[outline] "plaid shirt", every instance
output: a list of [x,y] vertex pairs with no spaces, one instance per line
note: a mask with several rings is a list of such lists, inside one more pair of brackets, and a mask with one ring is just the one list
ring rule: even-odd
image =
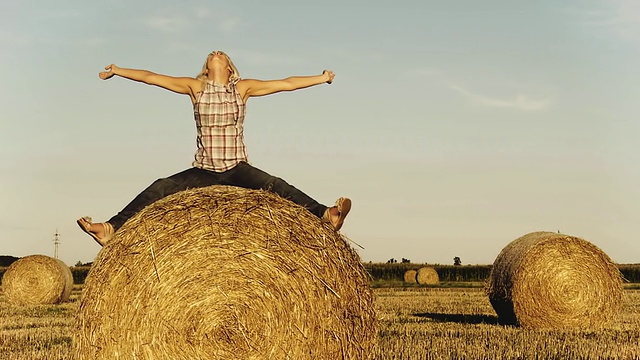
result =
[[244,140],[243,127],[245,115],[245,105],[236,87],[237,80],[225,86],[206,79],[203,91],[198,94],[194,109],[194,114],[197,131],[197,149],[193,166],[207,170],[222,172],[232,168],[242,161],[248,162]]

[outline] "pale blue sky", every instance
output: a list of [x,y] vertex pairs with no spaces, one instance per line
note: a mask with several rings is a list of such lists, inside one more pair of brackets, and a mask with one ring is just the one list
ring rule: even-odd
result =
[[245,135],[252,165],[284,179],[329,206],[339,196],[350,196],[355,204],[342,232],[366,248],[358,251],[365,262],[407,258],[411,261],[450,264],[457,255],[466,263],[490,264],[509,241],[532,231],[559,231],[593,241],[618,263],[640,262],[640,160],[640,125],[638,119],[640,91],[640,1],[620,1],[374,1],[116,1],[0,2],[0,255],[53,254],[53,233],[61,232],[60,256],[68,263],[93,261],[100,247],[78,229],[74,219],[87,214],[99,221],[108,219],[153,181],[190,167],[195,147],[195,131],[189,98],[119,78],[101,82],[96,74],[109,63],[178,76],[196,76],[208,52],[219,48],[231,56],[243,77],[265,79],[317,74],[328,68],[336,72],[334,84],[249,100]]

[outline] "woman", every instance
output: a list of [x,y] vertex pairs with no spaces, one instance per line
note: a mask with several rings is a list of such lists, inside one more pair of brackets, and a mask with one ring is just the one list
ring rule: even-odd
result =
[[219,50],[208,55],[201,72],[195,78],[166,76],[142,70],[120,68],[113,64],[107,66],[104,71],[99,73],[99,77],[104,80],[117,76],[155,86],[189,96],[193,104],[197,133],[197,148],[192,168],[166,178],[158,179],[107,222],[93,224],[90,217],[84,217],[77,220],[78,225],[101,245],[105,245],[125,222],[144,207],[164,197],[182,190],[213,185],[229,185],[252,189],[263,189],[271,191],[304,207],[324,221],[330,223],[336,231],[340,229],[351,207],[351,199],[340,197],[332,208],[322,205],[281,179],[270,175],[248,164],[243,132],[245,105],[249,98],[305,88],[325,83],[331,84],[335,76],[332,71],[325,70],[320,76],[297,76],[279,80],[266,81],[251,79],[241,79],[237,70],[228,56]]

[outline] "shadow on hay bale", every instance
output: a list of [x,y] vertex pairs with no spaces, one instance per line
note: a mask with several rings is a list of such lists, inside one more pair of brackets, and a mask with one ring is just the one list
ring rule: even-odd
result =
[[73,287],[73,277],[70,269],[63,261],[44,255],[31,255],[22,258],[12,263],[2,277],[2,288],[7,302],[14,305],[33,305],[56,304],[63,302],[68,301]]
[[439,276],[437,272],[434,268],[430,267],[423,267],[418,269],[416,275],[416,282],[419,284],[429,284],[431,285],[439,283]]
[[487,285],[487,294],[502,324],[518,324],[527,328],[573,328],[596,329],[605,327],[615,322],[621,309],[622,293],[622,277],[617,267],[604,252],[594,245],[580,238],[549,232],[534,232],[518,238],[506,246],[495,260]]
[[305,209],[266,191],[250,190],[224,186],[214,186],[180,192],[150,205],[128,221],[116,234],[114,239],[101,250],[88,275],[76,320],[75,351],[78,359],[365,359],[372,357],[377,334],[372,291],[369,286],[370,279],[357,254],[341,236]]

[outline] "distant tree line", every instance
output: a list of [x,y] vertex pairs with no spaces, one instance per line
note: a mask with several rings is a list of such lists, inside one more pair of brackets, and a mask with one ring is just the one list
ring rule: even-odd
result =
[[[491,271],[492,265],[451,265],[429,264],[400,263],[396,262],[392,263],[370,263],[363,264],[365,268],[369,273],[374,281],[379,280],[403,281],[404,277],[404,273],[408,270],[417,270],[424,266],[429,266],[434,268],[438,273],[440,281],[465,282],[476,282],[486,280],[489,276]],[[640,283],[640,264],[620,264],[618,266],[623,277],[625,283]]]
[[462,282],[460,281],[472,282],[483,281],[488,278],[491,270],[491,265],[465,265],[467,266],[453,265],[425,264],[407,263],[392,263],[388,262],[386,263],[367,263],[363,264],[365,268],[369,273],[374,281],[380,280],[403,281],[405,272],[409,270],[417,270],[424,266],[428,266],[434,268],[438,274],[440,281]]
[[[460,257],[455,256],[453,259],[454,262],[453,265],[458,266],[462,265]],[[390,264],[398,263],[398,262],[395,258],[391,258],[385,263]],[[411,263],[411,261],[410,259],[402,258],[401,263]]]
[[[454,265],[441,265],[437,264],[433,265],[412,263],[407,259],[403,258],[401,263],[388,261],[387,263],[363,263],[365,268],[371,276],[373,280],[380,280],[403,281],[404,277],[404,273],[408,270],[417,270],[424,266],[429,266],[434,268],[437,272],[441,281],[462,282],[471,282],[484,281],[489,277],[492,265],[466,265],[462,266],[454,261]],[[632,283],[640,283],[640,264],[620,264],[618,266],[625,282]],[[92,263],[83,263],[79,262],[74,266],[70,268],[74,279],[74,283],[81,284],[85,281]],[[9,265],[20,258],[11,256],[0,256],[0,281],[6,269]]]

